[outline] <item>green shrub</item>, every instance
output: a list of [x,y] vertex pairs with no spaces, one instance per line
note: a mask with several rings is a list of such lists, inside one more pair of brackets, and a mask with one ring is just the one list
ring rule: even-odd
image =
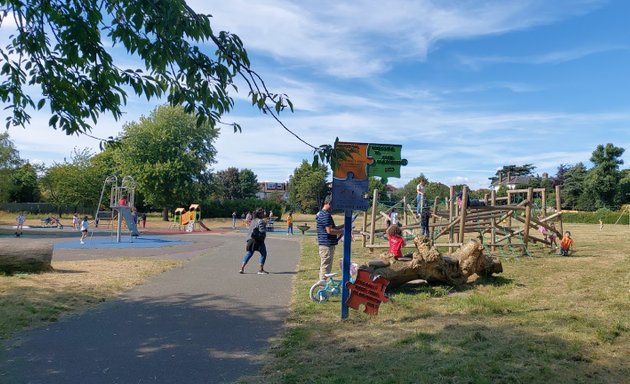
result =
[[564,222],[571,223],[577,223],[598,224],[600,219],[601,219],[604,224],[613,224],[617,222],[627,223],[627,213],[625,213],[626,219],[619,220],[623,212],[614,212],[604,208],[602,208],[595,212],[567,212],[563,213],[562,217]]

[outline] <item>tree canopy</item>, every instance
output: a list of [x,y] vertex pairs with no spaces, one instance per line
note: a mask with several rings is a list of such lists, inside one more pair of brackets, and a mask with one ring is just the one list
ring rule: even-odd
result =
[[328,175],[328,167],[320,164],[315,166],[310,165],[305,159],[299,167],[295,169],[293,174],[290,178],[289,183],[289,204],[293,209],[308,213],[316,213],[320,207],[321,202],[328,191],[326,183]]
[[[148,99],[165,96],[171,105],[182,105],[186,112],[196,114],[198,124],[209,122],[212,127],[234,105],[228,91],[237,89],[233,80],[238,76],[244,77],[249,87],[252,103],[263,110],[271,106],[277,112],[291,105],[284,95],[271,94],[256,73],[251,70],[248,56],[239,37],[224,31],[215,34],[210,25],[210,15],[198,14],[182,0],[65,1],[61,0],[1,0],[3,27],[9,28],[7,19],[16,25],[8,45],[0,49],[3,64],[0,70],[0,100],[8,105],[12,113],[7,118],[7,125],[23,125],[30,120],[28,108],[42,109],[47,103],[51,111],[50,125],[68,133],[87,132],[102,113],[109,113],[117,119],[122,116],[121,107],[126,103],[129,90]],[[116,63],[105,44],[110,44],[115,48],[120,46],[139,62],[136,68],[123,69],[122,63]],[[24,90],[28,86],[40,87],[43,97],[36,101]]]
[[115,162],[120,173],[132,176],[138,184],[147,204],[155,207],[172,208],[200,200],[210,182],[210,166],[214,161],[216,153],[213,143],[219,132],[207,123],[197,127],[194,117],[188,114],[180,107],[161,106],[155,109],[150,116],[141,118],[138,122],[133,122],[124,126],[119,145],[112,149]]
[[228,200],[243,199],[255,197],[258,187],[257,177],[254,172],[248,169],[239,170],[237,167],[230,167],[225,170],[217,171],[214,176],[213,184],[214,184],[215,193],[220,200]]

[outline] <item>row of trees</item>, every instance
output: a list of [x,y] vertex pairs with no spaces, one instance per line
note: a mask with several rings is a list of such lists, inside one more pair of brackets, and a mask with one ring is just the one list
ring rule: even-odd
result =
[[181,107],[162,106],[157,108],[148,116],[124,126],[116,145],[106,146],[102,152],[95,154],[88,149],[74,150],[70,158],[47,167],[31,165],[28,161],[22,160],[6,132],[0,136],[0,202],[49,202],[57,206],[84,207],[96,207],[105,178],[111,175],[132,176],[138,184],[136,203],[142,209],[162,209],[166,211],[176,207],[211,199],[230,200],[253,198],[258,190],[257,177],[252,170],[232,168],[212,173],[211,166],[215,161],[216,151],[213,144],[220,132],[207,124],[197,125],[194,117],[185,113]]
[[[0,202],[28,202],[47,201],[59,207],[95,207],[105,178],[110,175],[131,176],[138,182],[137,205],[142,209],[162,209],[166,217],[168,210],[194,202],[205,202],[209,205],[217,202],[244,200],[254,198],[258,190],[257,176],[252,170],[232,168],[210,172],[216,153],[213,143],[220,132],[208,125],[197,126],[195,119],[178,107],[162,106],[153,111],[151,115],[126,125],[115,145],[107,146],[102,152],[95,154],[88,150],[75,150],[70,158],[49,167],[33,165],[21,159],[7,133],[0,134]],[[571,165],[561,164],[555,177],[534,177],[533,173],[536,167],[531,164],[503,166],[491,180],[505,180],[508,176],[529,176],[526,183],[515,187],[520,188],[532,187],[545,188],[552,194],[556,185],[561,185],[563,208],[592,211],[603,208],[614,210],[630,202],[630,169],[621,170],[623,149],[610,144],[596,146],[590,159],[593,166],[589,169],[582,163]],[[280,196],[272,196],[274,207],[284,205],[287,210],[312,213],[318,210],[325,195],[329,192],[328,179],[330,174],[328,166],[321,164],[314,165],[304,160],[290,176],[287,202]],[[422,174],[391,194],[384,183],[375,177],[369,181],[370,197],[375,189],[379,191],[379,201],[397,201],[405,197],[410,202],[415,202],[416,186],[423,179],[428,201],[449,196],[449,186],[429,180]],[[482,198],[491,190],[482,189],[470,192],[472,198]],[[238,203],[230,203],[224,210],[238,209]],[[498,192],[499,197],[506,195],[506,187],[502,186]],[[455,185],[457,191],[464,185]]]
[[[561,200],[563,209],[589,211],[601,209],[617,210],[624,204],[630,204],[630,169],[619,169],[623,163],[621,159],[625,149],[609,143],[604,145],[598,145],[592,153],[590,161],[593,165],[590,169],[582,162],[573,165],[563,164],[558,165],[556,176],[550,177],[533,175],[536,168],[533,164],[515,165],[506,165],[496,172],[496,175],[490,178],[491,183],[526,175],[527,182],[515,185],[517,189],[532,187],[537,188],[546,188],[552,198],[556,185],[561,186]],[[410,181],[403,187],[393,193],[392,200],[400,200],[404,196],[409,201],[415,201],[416,187],[420,180],[425,180],[425,192],[430,202],[436,197],[443,198],[449,196],[449,187],[441,183],[429,181],[423,174]],[[388,200],[385,196],[385,186],[376,181],[370,181],[370,191],[377,187],[380,191],[380,200]],[[490,193],[490,189],[480,189],[471,192],[471,197],[480,199]],[[504,185],[498,189],[497,196],[505,196],[508,188]],[[455,190],[460,190],[464,185],[455,185]]]

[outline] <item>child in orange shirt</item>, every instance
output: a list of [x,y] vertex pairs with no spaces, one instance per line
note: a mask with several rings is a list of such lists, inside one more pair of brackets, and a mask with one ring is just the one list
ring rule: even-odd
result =
[[570,251],[573,244],[573,241],[571,237],[571,233],[569,231],[565,231],[564,235],[560,243],[560,254],[563,256],[569,256]]

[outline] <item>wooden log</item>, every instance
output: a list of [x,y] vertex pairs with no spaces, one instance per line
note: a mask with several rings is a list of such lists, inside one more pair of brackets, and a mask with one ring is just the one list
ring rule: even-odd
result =
[[465,244],[450,255],[442,255],[436,248],[430,244],[430,238],[415,237],[414,242],[416,249],[411,260],[405,261],[397,260],[386,253],[382,253],[380,257],[383,263],[370,263],[359,267],[369,270],[374,276],[379,275],[389,280],[389,287],[395,288],[414,280],[421,279],[433,283],[444,283],[458,285],[465,284],[472,275],[486,276],[502,272],[502,266],[499,258],[483,255],[483,247],[477,240],[472,240]]
[[52,270],[51,263],[53,252],[53,244],[52,240],[32,239],[19,238],[15,239],[0,239],[0,271],[5,273],[28,272],[43,272]]

